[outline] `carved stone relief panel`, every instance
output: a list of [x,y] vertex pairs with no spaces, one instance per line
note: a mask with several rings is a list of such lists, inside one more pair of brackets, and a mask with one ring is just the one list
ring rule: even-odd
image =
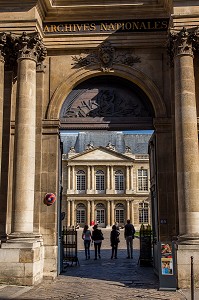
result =
[[153,117],[153,111],[149,102],[146,96],[138,87],[123,79],[116,77],[106,75],[108,76],[102,76],[88,80],[84,83],[76,87],[69,95],[66,99],[62,107],[60,115],[61,120],[68,122],[70,118],[81,119],[86,118],[91,120],[94,119],[98,119],[108,121],[118,118]]
[[110,42],[103,42],[97,50],[84,53],[79,54],[81,55],[76,56],[72,56],[73,64],[73,68],[79,68],[83,67],[88,68],[91,66],[96,65],[104,72],[110,72],[113,68],[114,63],[118,63],[130,66],[134,66],[137,63],[141,63],[141,59],[137,56],[132,54],[132,51],[126,50],[121,51],[116,51],[116,49],[112,46]]

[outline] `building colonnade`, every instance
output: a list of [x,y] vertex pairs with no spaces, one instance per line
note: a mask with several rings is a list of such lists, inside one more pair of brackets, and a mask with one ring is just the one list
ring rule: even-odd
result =
[[[122,171],[125,167],[125,175],[124,173],[125,181],[125,192],[128,193],[133,190],[135,189],[134,182],[134,167],[130,165],[119,167],[116,169],[122,169]],[[115,191],[115,182],[114,178],[115,178],[114,174],[116,167],[114,166],[109,165],[105,167],[104,166],[103,167],[103,171],[106,168],[105,174],[106,180],[105,184],[106,188],[106,193],[111,193]],[[96,167],[100,170],[100,166],[96,166],[86,166],[86,189],[87,193],[92,193],[96,190],[95,183],[95,171]],[[76,171],[77,167],[75,166],[71,166],[69,165],[67,169],[67,175],[68,185],[67,183],[68,189],[68,193],[72,193],[71,192],[76,190]]]
[[116,223],[117,222],[116,217],[115,211],[117,207],[117,203],[123,204],[122,205],[124,209],[124,223],[120,225],[122,225],[123,226],[127,219],[130,219],[133,224],[134,222],[134,215],[135,211],[134,206],[134,200],[120,200],[122,201],[116,200],[96,200],[92,199],[88,200],[83,200],[67,199],[67,218],[66,225],[69,227],[76,226],[78,222],[77,221],[76,213],[78,208],[78,204],[80,203],[84,205],[85,205],[85,210],[86,214],[85,219],[85,224],[91,225],[95,223],[97,223],[96,213],[97,209],[97,204],[102,204],[103,202],[103,208],[105,211],[105,222],[102,227],[109,227]]

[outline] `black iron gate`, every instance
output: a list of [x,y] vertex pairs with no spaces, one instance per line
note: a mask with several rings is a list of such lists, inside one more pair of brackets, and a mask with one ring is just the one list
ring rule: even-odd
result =
[[68,228],[64,226],[63,225],[62,238],[62,242],[63,256],[62,254],[63,260],[63,265],[65,266],[69,266],[74,264],[75,262],[75,265],[79,265],[79,262],[77,252],[77,230],[73,228]]
[[151,240],[152,235],[152,231],[150,225],[146,226],[142,225],[140,229],[140,253],[139,260],[140,266],[152,266],[152,238]]

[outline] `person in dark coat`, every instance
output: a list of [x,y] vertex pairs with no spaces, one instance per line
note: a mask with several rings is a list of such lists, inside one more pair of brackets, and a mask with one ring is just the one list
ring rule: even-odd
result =
[[95,260],[97,260],[97,254],[99,259],[101,258],[100,249],[101,251],[102,240],[104,239],[102,231],[99,228],[98,230],[98,226],[96,223],[93,228],[92,236],[91,237],[94,242],[95,256]]
[[118,243],[120,242],[119,237],[120,233],[117,229],[116,225],[114,225],[113,224],[112,229],[110,236],[110,240],[112,249],[112,253],[111,258],[112,260],[114,256],[115,259],[117,259],[117,255]]
[[133,258],[133,241],[135,233],[135,229],[133,225],[134,224],[131,224],[129,219],[128,218],[127,223],[124,228],[124,236],[126,240],[127,248],[127,258]]

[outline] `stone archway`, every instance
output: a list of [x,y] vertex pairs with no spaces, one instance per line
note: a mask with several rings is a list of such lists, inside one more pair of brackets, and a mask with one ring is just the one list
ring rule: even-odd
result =
[[117,130],[118,128],[123,129],[130,129],[139,128],[153,129],[154,110],[149,99],[137,85],[123,78],[114,76],[98,76],[86,80],[75,87],[66,98],[62,106],[59,118],[61,123],[61,128],[72,129],[102,129]]
[[125,79],[134,84],[138,86],[146,95],[149,99],[153,107],[156,118],[163,118],[167,117],[167,114],[165,105],[159,90],[152,80],[142,72],[132,67],[123,66],[118,64],[114,66],[114,72],[110,72],[106,74],[94,68],[89,70],[85,69],[81,69],[76,71],[67,78],[58,86],[53,95],[51,99],[49,107],[47,113],[47,119],[59,119],[59,114],[64,101],[69,94],[77,85],[90,78],[104,75],[109,76],[114,76],[119,77]]

